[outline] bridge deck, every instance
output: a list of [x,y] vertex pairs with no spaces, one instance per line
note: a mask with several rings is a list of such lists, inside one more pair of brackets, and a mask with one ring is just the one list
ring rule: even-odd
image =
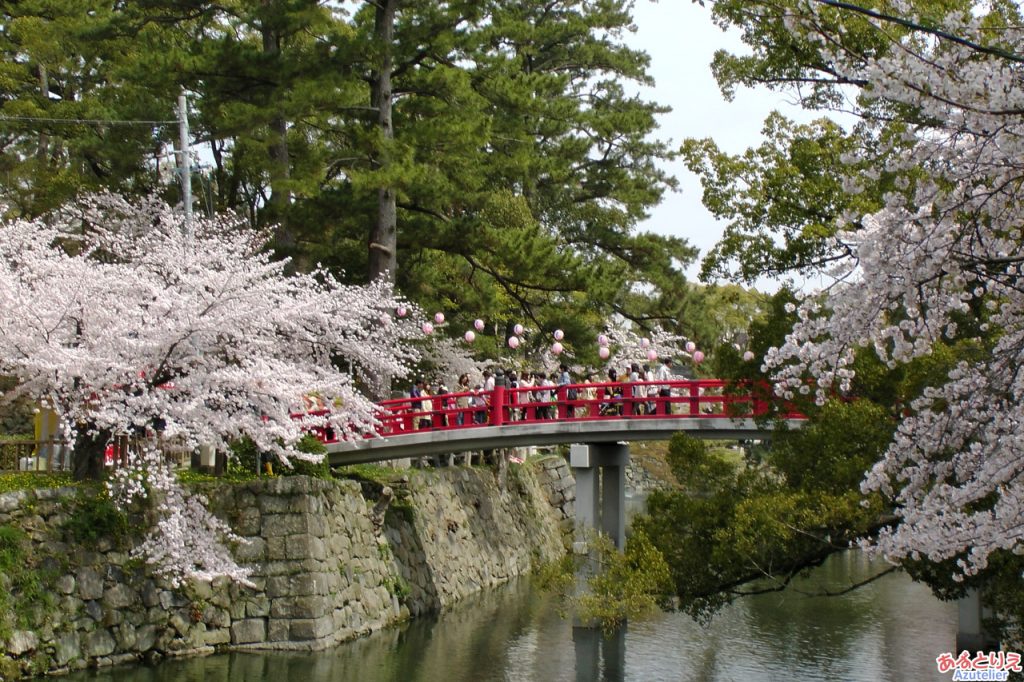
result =
[[[694,418],[690,419],[628,419],[620,418],[597,421],[547,422],[515,422],[500,426],[483,426],[471,429],[431,431],[425,430],[390,436],[353,441],[340,441],[327,444],[329,461],[334,466],[403,458],[503,448],[565,444],[655,440],[665,440],[682,430],[704,439],[764,439],[772,432],[759,426],[751,419]],[[799,427],[800,420],[789,420],[790,427]]]

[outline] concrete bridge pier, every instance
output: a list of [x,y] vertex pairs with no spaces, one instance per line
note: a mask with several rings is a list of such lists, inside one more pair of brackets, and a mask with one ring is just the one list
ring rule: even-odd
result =
[[[576,481],[576,521],[574,553],[586,557],[578,571],[576,578],[578,592],[588,589],[588,580],[596,570],[593,556],[589,553],[588,540],[593,531],[600,531],[610,536],[617,549],[622,550],[625,544],[625,471],[629,458],[629,447],[627,443],[609,443],[573,444],[570,448],[570,465]],[[578,681],[599,679],[622,680],[624,676],[625,644],[625,626],[606,637],[593,622],[584,622],[577,613],[574,617],[573,635],[576,657],[576,677]],[[603,661],[604,675],[599,676],[599,668]]]
[[982,606],[979,591],[975,588],[970,588],[964,598],[958,599],[958,627],[956,635],[956,652],[968,651],[972,652],[983,651],[995,651],[1000,649],[1000,642],[985,631],[983,624],[983,618],[989,618],[993,615],[989,609]]
[[576,542],[585,542],[587,531],[598,530],[610,536],[618,549],[623,549],[625,542],[625,470],[629,460],[629,447],[626,442],[610,443],[573,444],[570,448],[570,465],[576,481]]

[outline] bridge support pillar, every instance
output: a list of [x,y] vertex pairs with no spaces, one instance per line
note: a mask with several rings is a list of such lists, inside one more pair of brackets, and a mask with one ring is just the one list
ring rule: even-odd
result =
[[625,443],[598,443],[594,444],[573,444],[570,449],[570,463],[576,482],[576,517],[577,541],[584,541],[587,530],[599,530],[610,536],[618,549],[623,549],[625,541],[625,471],[629,458],[629,446]]
[[979,591],[975,588],[970,588],[964,597],[958,601],[958,626],[956,636],[956,652],[968,651],[973,652],[999,650],[1000,642],[987,633],[982,624],[983,618],[991,617],[990,610],[982,606]]
[[[576,576],[577,591],[581,593],[588,589],[588,580],[596,572],[596,565],[588,547],[589,534],[598,530],[608,535],[620,551],[625,546],[625,471],[629,458],[629,446],[625,443],[595,443],[591,444],[575,444],[570,447],[570,463],[576,482],[576,530],[573,552],[584,557]],[[585,621],[577,613],[574,618],[573,637],[576,654],[576,679],[581,681],[598,679],[622,680],[624,675],[625,643],[625,626],[606,637],[593,622]],[[604,662],[604,677],[598,674],[599,660]]]

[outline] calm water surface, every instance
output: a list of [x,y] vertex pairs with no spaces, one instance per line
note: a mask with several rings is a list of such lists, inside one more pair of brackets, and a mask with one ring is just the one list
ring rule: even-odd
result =
[[863,555],[854,552],[831,558],[823,567],[785,592],[746,598],[727,608],[705,628],[681,614],[661,614],[647,621],[629,623],[621,650],[608,641],[596,658],[574,645],[572,624],[559,618],[555,604],[526,580],[467,601],[435,619],[425,619],[325,651],[313,653],[226,654],[197,659],[164,662],[155,667],[120,668],[97,673],[82,673],[65,678],[71,682],[94,680],[125,682],[321,682],[410,682],[612,680],[714,682],[764,680],[923,681],[951,679],[936,672],[934,657],[952,648],[956,627],[956,605],[936,601],[927,589],[900,575],[891,575],[843,597],[814,597],[807,593],[824,588],[837,589],[867,575],[870,568]]

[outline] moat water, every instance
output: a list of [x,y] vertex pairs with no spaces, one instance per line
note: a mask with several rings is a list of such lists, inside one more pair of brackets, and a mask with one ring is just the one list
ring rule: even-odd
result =
[[576,642],[571,621],[562,619],[553,600],[526,579],[465,601],[447,613],[417,621],[327,650],[313,653],[235,653],[142,666],[79,673],[63,678],[69,682],[88,680],[110,682],[411,682],[611,680],[713,682],[766,680],[910,682],[951,679],[936,672],[935,657],[952,649],[956,630],[956,604],[939,602],[927,588],[895,573],[841,597],[815,596],[825,589],[836,590],[877,571],[860,552],[850,552],[833,558],[783,592],[746,597],[726,608],[705,627],[679,613],[662,613],[643,621],[631,622],[619,642],[607,641],[595,648]]

